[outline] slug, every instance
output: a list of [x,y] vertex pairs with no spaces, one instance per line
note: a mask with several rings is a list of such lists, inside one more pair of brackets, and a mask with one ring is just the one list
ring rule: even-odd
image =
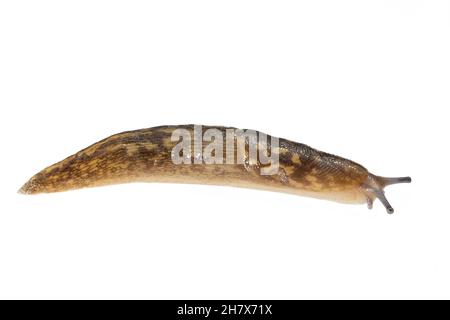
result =
[[352,204],[366,203],[371,210],[375,199],[379,199],[390,215],[394,210],[385,197],[384,188],[389,185],[400,183],[411,183],[411,177],[388,178],[375,175],[359,164],[343,158],[314,149],[306,145],[284,139],[268,136],[261,132],[224,127],[183,125],[181,126],[162,126],[120,133],[110,136],[39,172],[23,185],[19,192],[27,194],[50,193],[82,188],[133,182],[157,182],[223,185],[276,191]]

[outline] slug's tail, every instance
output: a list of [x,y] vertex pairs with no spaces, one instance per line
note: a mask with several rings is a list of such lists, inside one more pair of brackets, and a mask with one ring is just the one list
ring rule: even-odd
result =
[[45,169],[35,175],[22,186],[18,192],[24,194],[34,194],[59,192],[76,189],[128,182],[134,179],[141,171],[140,158],[152,159],[146,155],[139,157],[132,153],[134,149],[131,151],[125,148],[114,148],[111,150],[91,154],[87,152],[82,151]]
[[32,184],[33,184],[32,179],[31,179],[25,183],[18,191],[18,193],[23,194],[30,194],[34,193],[33,190],[34,189],[35,189]]
[[367,181],[363,184],[363,188],[367,198],[368,209],[372,209],[374,200],[377,199],[383,204],[386,209],[387,213],[391,214],[394,213],[394,209],[390,204],[385,195],[384,188],[390,185],[402,183],[411,183],[412,180],[411,177],[393,177],[395,178],[387,177],[382,177],[371,174],[369,174]]
[[74,189],[85,187],[90,185],[94,185],[95,181],[98,180],[99,172],[95,168],[89,169],[88,168],[89,161],[80,160],[73,156],[68,159],[64,160],[41,171],[29,179],[18,191],[18,193],[25,194],[33,194],[59,192]]

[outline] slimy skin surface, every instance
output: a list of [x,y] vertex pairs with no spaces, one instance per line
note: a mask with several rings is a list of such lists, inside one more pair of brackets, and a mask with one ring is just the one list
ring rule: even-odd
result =
[[[223,147],[223,158],[234,158],[233,163],[195,163],[195,151],[188,155],[190,163],[175,164],[172,158],[175,146],[180,142],[172,137],[174,130],[181,129],[194,134],[194,124],[180,126],[164,126],[125,132],[113,135],[90,146],[59,162],[44,169],[32,177],[18,192],[27,194],[51,193],[83,188],[134,182],[159,182],[221,185],[268,190],[294,194],[348,203],[367,203],[370,209],[376,197],[384,204],[388,213],[394,212],[384,196],[384,187],[390,184],[412,181],[409,177],[397,178],[384,178],[369,173],[367,169],[353,161],[317,150],[306,145],[280,138],[277,147],[270,150],[278,155],[279,163],[277,171],[270,175],[261,175],[261,169],[265,166],[258,161],[250,163],[247,152],[243,156],[238,153],[237,138],[234,136],[234,147],[231,151]],[[219,127],[201,126],[202,135],[209,129],[219,130],[225,137],[227,129],[236,129],[228,127]],[[202,150],[211,142],[202,141]],[[268,146],[273,137],[267,136]],[[256,150],[261,147],[257,141]],[[246,141],[246,146],[252,142]]]

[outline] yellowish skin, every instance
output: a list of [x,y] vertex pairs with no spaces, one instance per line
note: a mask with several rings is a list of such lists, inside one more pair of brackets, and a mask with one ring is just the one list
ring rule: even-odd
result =
[[[394,211],[384,196],[383,188],[389,184],[412,181],[409,177],[399,178],[385,178],[372,175],[362,166],[352,161],[314,149],[302,144],[279,138],[279,146],[272,151],[278,153],[279,163],[278,171],[270,175],[261,175],[262,163],[248,163],[247,153],[240,163],[228,164],[175,164],[172,160],[172,152],[178,141],[173,141],[172,134],[177,128],[187,130],[193,134],[194,125],[184,125],[182,126],[164,126],[125,132],[111,136],[92,145],[57,163],[46,168],[31,178],[18,192],[27,194],[48,193],[90,187],[133,182],[159,182],[221,185],[260,189],[294,194],[348,203],[367,203],[370,209],[375,198],[380,199],[390,214]],[[225,134],[225,130],[235,128],[202,126],[203,132],[211,128],[220,130]],[[237,139],[235,139],[234,160],[238,158],[237,147]],[[203,142],[203,148],[208,143]],[[268,136],[268,142],[272,137]]]

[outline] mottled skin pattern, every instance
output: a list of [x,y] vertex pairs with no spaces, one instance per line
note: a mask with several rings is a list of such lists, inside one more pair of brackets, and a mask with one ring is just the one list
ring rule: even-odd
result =
[[[184,126],[163,126],[121,133],[108,137],[45,169],[34,176],[21,188],[20,192],[30,194],[56,192],[89,187],[131,182],[164,182],[195,183],[257,188],[309,196],[350,203],[371,203],[376,196],[367,192],[367,187],[373,187],[381,190],[384,186],[382,178],[372,175],[361,165],[346,159],[310,148],[306,145],[283,139],[279,139],[279,167],[278,174],[265,176],[260,174],[260,164],[173,164],[170,153],[178,141],[171,141],[172,132],[176,129],[183,128],[193,132],[194,125]],[[221,130],[225,136],[226,127],[213,127],[203,126],[203,132],[211,127]]]

